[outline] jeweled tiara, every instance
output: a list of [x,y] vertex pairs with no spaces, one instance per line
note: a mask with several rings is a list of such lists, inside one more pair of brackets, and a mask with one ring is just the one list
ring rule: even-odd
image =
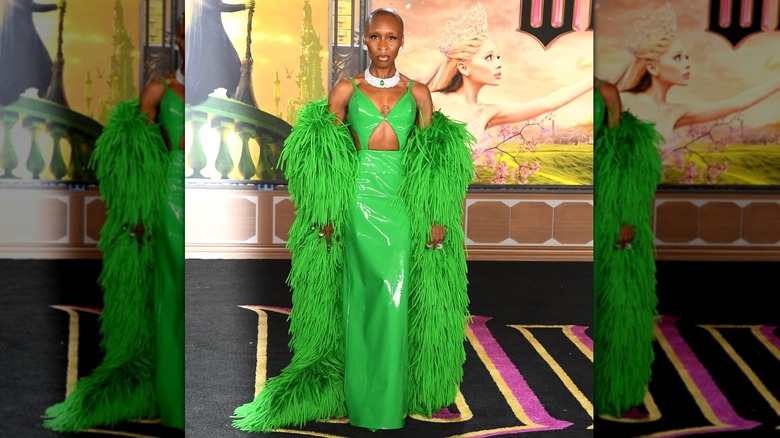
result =
[[677,29],[676,19],[676,15],[674,10],[670,3],[666,3],[645,19],[635,20],[626,48],[630,53],[635,54],[645,45],[649,42],[665,35],[675,33]]
[[445,54],[457,43],[467,38],[481,34],[486,34],[488,30],[487,13],[479,1],[476,5],[471,7],[461,16],[455,19],[449,20],[445,23],[444,30],[436,42],[436,46],[441,52]]

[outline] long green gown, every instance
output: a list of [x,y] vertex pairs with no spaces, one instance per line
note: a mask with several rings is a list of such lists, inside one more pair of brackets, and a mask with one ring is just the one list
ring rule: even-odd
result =
[[184,429],[184,240],[184,151],[178,147],[180,138],[184,135],[184,102],[171,90],[163,79],[166,90],[160,104],[159,122],[166,134],[170,139],[169,164],[166,182],[166,202],[161,206],[155,245],[157,263],[155,292],[157,332],[157,353],[156,384],[161,423],[166,426]]
[[[618,125],[610,129],[604,120],[608,115],[598,82],[594,99],[594,227],[595,231],[594,258],[594,406],[596,415],[619,416],[628,409],[641,404],[651,378],[651,367],[654,357],[653,346],[657,299],[655,288],[655,266],[653,236],[651,225],[652,201],[663,170],[658,147],[664,141],[652,124],[638,119],[630,112],[622,111]],[[614,245],[618,239],[621,224],[633,226],[635,234],[630,249],[616,249]]]
[[[345,233],[344,294],[345,354],[345,398],[350,424],[373,429],[394,429],[403,427],[406,414],[405,392],[408,372],[407,334],[408,302],[408,272],[411,252],[410,221],[397,192],[403,180],[402,160],[407,138],[415,119],[416,104],[411,94],[411,81],[406,92],[385,117],[353,81],[354,92],[348,108],[347,121],[356,134],[361,147],[358,151],[358,173],[355,185],[356,200],[349,211]],[[379,125],[387,122],[398,137],[398,151],[372,150],[368,148],[370,136]]]

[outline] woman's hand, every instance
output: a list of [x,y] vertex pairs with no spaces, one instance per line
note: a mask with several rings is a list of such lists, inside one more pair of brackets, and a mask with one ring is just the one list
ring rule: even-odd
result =
[[334,229],[332,225],[333,224],[327,224],[322,228],[320,229],[319,236],[320,238],[325,237],[327,246],[327,250],[330,251],[331,247],[331,234],[333,233]]
[[142,224],[138,224],[140,225],[135,226],[131,232],[130,235],[131,238],[135,237],[140,248],[141,245],[142,246],[143,237],[144,231],[145,233],[145,228]]
[[444,226],[441,226],[434,223],[432,227],[430,240],[425,245],[426,249],[442,249],[443,245],[443,241],[446,235],[446,230]]
[[631,249],[631,243],[634,237],[634,227],[629,225],[621,224],[618,239],[615,244],[615,249]]

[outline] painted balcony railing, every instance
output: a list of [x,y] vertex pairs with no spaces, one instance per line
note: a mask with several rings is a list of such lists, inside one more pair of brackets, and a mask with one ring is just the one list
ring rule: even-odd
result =
[[87,167],[96,140],[103,128],[100,123],[65,106],[43,99],[22,95],[18,101],[6,106],[0,106],[0,169],[2,169],[1,181],[9,182],[13,180],[38,181],[45,183],[75,181],[94,181],[94,175]]
[[284,141],[290,133],[291,127],[287,122],[255,107],[236,100],[211,95],[203,103],[193,106],[188,105],[186,109],[185,136],[186,144],[185,148],[186,162],[185,177],[191,182],[277,182],[283,179],[283,174],[277,167],[278,158]]

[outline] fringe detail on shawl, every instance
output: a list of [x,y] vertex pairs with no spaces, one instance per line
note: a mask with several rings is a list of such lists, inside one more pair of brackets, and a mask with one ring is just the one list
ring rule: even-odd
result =
[[[46,409],[44,427],[61,432],[76,431],[100,425],[111,426],[121,421],[153,417],[158,414],[155,385],[155,352],[156,344],[153,285],[154,252],[153,245],[158,211],[165,198],[165,186],[168,163],[167,149],[158,126],[147,123],[148,117],[141,112],[136,99],[117,104],[97,143],[89,166],[95,167],[102,198],[107,208],[107,218],[102,228],[98,248],[103,252],[103,266],[98,282],[103,290],[104,307],[100,317],[104,358],[91,374],[80,379],[72,393],[62,402]],[[136,237],[129,236],[136,224],[143,224],[145,228],[143,243],[139,249]]]
[[[286,141],[280,159],[287,180],[291,199],[296,205],[296,218],[289,233],[288,247],[292,253],[291,270],[286,283],[291,287],[293,306],[289,318],[293,358],[280,374],[267,380],[253,401],[235,409],[233,427],[250,432],[266,432],[286,426],[302,426],[309,421],[346,416],[344,389],[344,364],[342,292],[344,251],[343,245],[337,238],[344,228],[347,208],[354,202],[354,183],[357,167],[357,157],[351,136],[345,124],[335,124],[336,118],[329,112],[326,98],[310,103],[301,110],[296,124]],[[320,228],[329,223],[333,225],[332,249],[327,252],[325,239],[319,237]]]
[[[653,361],[653,330],[657,317],[657,306],[653,233],[651,227],[652,203],[657,185],[661,180],[663,169],[658,150],[664,140],[652,124],[639,120],[629,112],[623,111],[619,125],[611,129],[604,127],[595,144],[594,195],[595,250],[594,255],[594,353],[594,405],[596,414],[618,416],[630,408],[642,404],[651,376],[651,365]],[[621,224],[634,226],[635,233],[631,250],[614,248]]]
[[[468,309],[466,254],[462,224],[463,204],[468,186],[473,179],[474,169],[469,145],[476,140],[466,129],[465,124],[451,121],[438,111],[433,114],[432,124],[423,129],[415,128],[406,146],[403,164],[405,177],[399,189],[399,195],[408,210],[412,228],[412,257],[409,284],[409,375],[407,400],[409,413],[427,416],[454,402],[463,375],[465,324],[469,316]],[[434,223],[445,227],[446,233],[443,250],[425,250],[425,244],[430,238],[431,228]]]
[[326,97],[306,104],[299,113],[297,123],[286,140],[279,159],[279,166],[283,168],[291,200],[296,206],[296,220],[317,228],[317,233],[322,226],[329,223],[333,224],[335,236],[342,234],[346,211],[354,201],[354,192],[351,183],[356,179],[357,157],[352,138],[346,124],[341,123],[328,109],[328,103]]

